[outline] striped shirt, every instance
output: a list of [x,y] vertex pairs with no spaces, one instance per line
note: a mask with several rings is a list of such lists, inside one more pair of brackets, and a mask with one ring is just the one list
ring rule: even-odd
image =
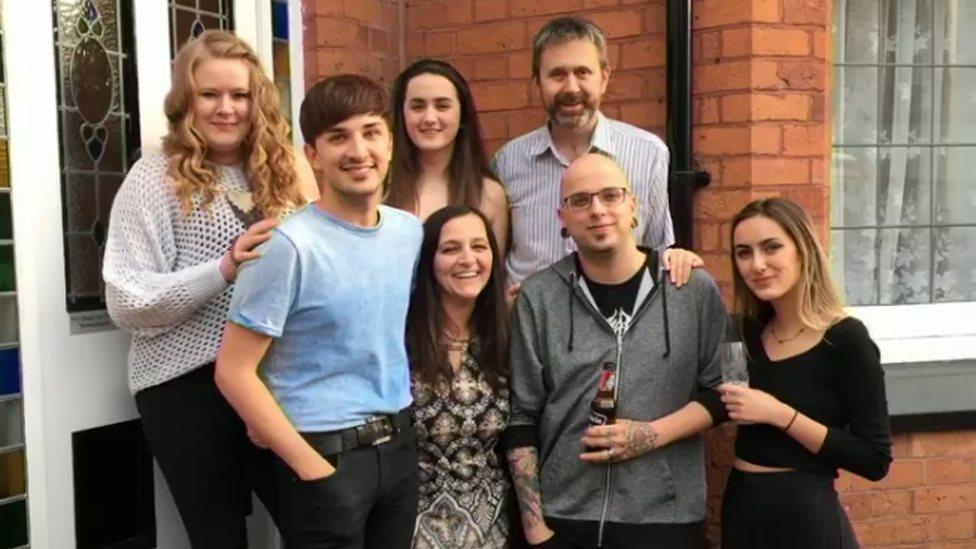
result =
[[[560,235],[561,225],[556,214],[560,201],[562,176],[569,163],[556,148],[546,125],[509,142],[496,154],[492,162],[494,170],[507,191],[511,210],[511,249],[505,262],[509,283],[519,283],[528,276],[549,266],[576,249],[575,242]],[[638,225],[634,232],[635,240],[645,246],[660,251],[674,243],[673,227],[668,206],[667,181],[669,155],[665,144],[655,135],[626,123],[609,119],[599,113],[590,149],[597,149],[614,157],[628,176],[633,192],[638,198]]]

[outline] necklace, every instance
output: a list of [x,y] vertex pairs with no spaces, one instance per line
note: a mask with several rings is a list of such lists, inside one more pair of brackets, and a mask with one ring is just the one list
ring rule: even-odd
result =
[[447,334],[443,334],[443,342],[447,350],[463,353],[468,349],[470,338],[456,338]]
[[784,338],[781,339],[777,334],[774,326],[770,323],[770,334],[775,340],[779,344],[783,344],[791,341],[795,339],[805,332],[806,326],[800,328],[800,329],[797,333],[790,337]]

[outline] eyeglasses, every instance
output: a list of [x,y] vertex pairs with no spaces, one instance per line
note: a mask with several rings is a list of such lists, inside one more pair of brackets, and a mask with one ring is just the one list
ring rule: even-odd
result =
[[579,192],[568,195],[562,199],[562,203],[565,208],[572,210],[582,210],[590,207],[595,196],[598,196],[601,203],[605,206],[613,206],[621,203],[628,193],[627,189],[623,187],[607,187],[595,192]]

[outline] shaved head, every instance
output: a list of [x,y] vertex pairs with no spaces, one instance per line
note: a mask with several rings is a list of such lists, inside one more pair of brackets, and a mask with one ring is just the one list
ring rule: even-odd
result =
[[595,152],[590,152],[579,157],[571,163],[564,173],[562,180],[562,196],[564,197],[578,189],[581,185],[595,180],[600,183],[597,187],[612,186],[623,186],[630,190],[630,185],[627,175],[618,163],[612,158],[603,153]]

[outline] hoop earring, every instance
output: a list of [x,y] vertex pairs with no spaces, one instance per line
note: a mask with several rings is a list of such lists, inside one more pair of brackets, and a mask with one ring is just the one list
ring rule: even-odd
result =
[[566,228],[567,227],[562,227],[560,231],[560,234],[562,238],[568,238],[571,236]]

